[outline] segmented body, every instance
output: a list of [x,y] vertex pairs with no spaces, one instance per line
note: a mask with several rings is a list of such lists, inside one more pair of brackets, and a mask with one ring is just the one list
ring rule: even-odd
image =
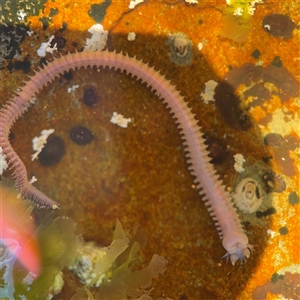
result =
[[23,196],[35,202],[41,206],[57,208],[57,203],[48,197],[29,183],[25,166],[11,146],[8,138],[11,127],[18,118],[30,105],[32,98],[39,90],[65,71],[81,67],[96,66],[108,67],[115,70],[119,69],[146,82],[151,89],[155,91],[166,105],[171,109],[171,113],[176,120],[185,148],[187,160],[190,165],[189,170],[191,174],[195,176],[195,182],[215,223],[224,247],[233,264],[239,259],[243,260],[249,257],[251,247],[240,223],[238,216],[229,196],[212,166],[201,130],[194,115],[181,95],[167,80],[152,68],[136,59],[113,52],[104,51],[102,52],[84,52],[69,54],[55,59],[43,68],[37,71],[20,91],[5,106],[0,112],[0,144],[14,173],[17,187]]

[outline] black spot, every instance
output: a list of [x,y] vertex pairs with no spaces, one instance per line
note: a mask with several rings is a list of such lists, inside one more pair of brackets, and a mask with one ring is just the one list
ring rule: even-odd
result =
[[22,61],[16,61],[13,66],[14,66],[15,69],[19,70],[23,70],[24,73],[28,73],[30,71],[31,63],[28,59],[27,57]]
[[245,131],[251,128],[252,127],[252,123],[249,115],[245,113],[243,113],[240,117],[239,122],[240,128],[244,131]]
[[256,212],[256,216],[257,218],[261,218],[269,215],[274,214],[276,213],[276,209],[272,207],[264,211],[258,211]]
[[290,193],[288,197],[288,200],[291,205],[295,205],[299,203],[300,201],[300,199],[297,193],[297,192],[294,191]]
[[62,23],[62,28],[58,30],[60,31],[58,32],[63,32],[64,31],[68,28],[68,24],[65,22]]
[[226,159],[228,155],[226,148],[222,143],[221,141],[215,138],[207,138],[205,143],[208,145],[207,149],[209,152],[210,154],[208,155],[212,158],[210,162],[214,164],[219,164],[223,163]]
[[92,106],[96,105],[97,101],[98,103],[98,98],[99,98],[97,93],[96,92],[93,88],[91,88],[87,89],[84,93],[83,100],[86,106]]
[[251,55],[254,59],[258,59],[261,54],[261,52],[257,49],[253,51]]
[[284,279],[284,275],[281,275],[275,272],[272,276],[271,278],[271,282],[274,284],[279,280],[283,280]]
[[45,166],[50,166],[58,163],[61,159],[65,153],[65,145],[63,139],[58,136],[54,135],[50,135],[47,140],[47,142],[41,152],[38,156],[38,159],[41,164]]
[[58,14],[59,10],[57,9],[51,8],[50,11],[49,17],[51,18],[56,15]]
[[54,47],[56,44],[56,48],[61,49],[65,47],[66,43],[66,39],[62,37],[55,37],[50,43],[51,48],[55,48]]
[[279,229],[279,233],[282,235],[284,235],[288,234],[288,229],[286,227],[282,227]]
[[10,132],[8,137],[10,141],[14,139],[15,137],[14,133],[12,132]]
[[70,130],[70,137],[72,141],[80,145],[84,145],[91,142],[93,140],[94,136],[94,134],[87,128],[83,126],[77,126],[79,127],[75,127]]
[[40,18],[39,20],[43,25],[43,30],[46,30],[49,26],[49,22],[48,18],[44,17]]
[[73,79],[73,72],[71,71],[67,72],[66,71],[63,75],[64,78],[69,81]]
[[105,16],[107,8],[111,5],[112,1],[113,0],[106,0],[106,1],[100,4],[93,4],[92,3],[91,8],[88,12],[89,16],[93,18],[95,22],[100,23],[102,22]]
[[283,67],[283,62],[281,60],[280,56],[275,56],[271,64],[276,67],[279,68]]
[[40,66],[42,67],[48,64],[47,59],[44,57],[43,56],[40,60]]

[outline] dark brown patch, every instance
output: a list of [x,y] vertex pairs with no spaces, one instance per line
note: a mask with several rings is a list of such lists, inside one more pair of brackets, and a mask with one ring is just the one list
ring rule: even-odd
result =
[[207,149],[209,152],[210,154],[208,155],[212,158],[210,162],[214,164],[219,164],[223,163],[226,159],[228,155],[228,153],[225,146],[224,145],[221,141],[215,138],[210,138],[206,139],[206,144],[208,145]]
[[58,163],[61,159],[65,153],[65,146],[64,142],[61,137],[54,135],[52,135],[48,137],[47,142],[39,155],[38,154],[38,159],[41,164],[45,166],[50,166]]
[[293,31],[296,27],[295,23],[287,16],[282,14],[270,14],[264,17],[263,21],[262,26],[265,31],[270,34],[276,37],[289,37],[292,33]]
[[241,130],[246,131],[252,126],[250,118],[240,107],[240,99],[234,94],[234,89],[231,85],[224,81],[221,81],[217,86],[215,90],[215,104],[226,123],[233,128],[237,130]]
[[82,145],[88,144],[89,143],[93,140],[94,136],[94,134],[87,128],[83,126],[79,126],[72,128],[70,131],[70,136],[71,140],[77,144]]
[[99,98],[97,93],[96,92],[93,88],[87,88],[89,89],[85,90],[83,98],[83,101],[85,105],[90,107],[91,106],[95,106],[98,101]]

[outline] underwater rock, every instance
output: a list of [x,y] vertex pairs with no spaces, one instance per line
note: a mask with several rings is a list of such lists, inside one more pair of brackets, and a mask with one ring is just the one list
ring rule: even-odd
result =
[[52,135],[47,138],[47,142],[38,156],[38,159],[41,164],[45,166],[50,166],[58,163],[64,155],[65,153],[65,145],[63,139],[58,136],[54,135]]
[[295,23],[286,15],[280,14],[270,14],[266,16],[265,16],[263,20],[262,26],[265,31],[271,35],[272,35],[276,37],[291,37],[293,30],[297,27]]
[[77,144],[82,145],[88,144],[89,143],[93,140],[94,136],[94,134],[87,128],[83,126],[79,126],[72,128],[70,131],[70,136],[71,140]]

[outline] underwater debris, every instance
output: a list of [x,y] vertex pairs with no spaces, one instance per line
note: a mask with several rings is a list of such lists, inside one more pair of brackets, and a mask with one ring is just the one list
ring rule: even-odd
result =
[[72,141],[79,145],[85,145],[89,143],[93,140],[94,136],[94,133],[92,132],[87,128],[83,126],[76,126],[78,127],[74,127],[71,129],[69,134]]
[[248,177],[239,181],[234,190],[232,194],[232,197],[235,204],[237,208],[241,211],[245,213],[250,214],[254,212],[259,208],[262,203],[263,198],[262,197],[261,187],[255,179]]
[[204,102],[204,103],[209,104],[207,103],[212,102],[216,101],[214,99],[215,89],[218,84],[217,82],[213,80],[210,80],[205,83],[205,88],[203,92],[200,95],[202,98]]
[[7,163],[5,154],[3,152],[2,147],[0,147],[0,175],[1,177],[3,173],[8,167],[8,163]]
[[295,23],[286,15],[280,14],[269,14],[264,17],[262,24],[262,28],[268,33],[273,36],[278,37],[291,38],[293,30],[297,27]]
[[123,118],[125,117],[121,114],[116,113],[118,112],[113,112],[113,115],[110,120],[111,123],[116,124],[123,128],[127,128],[129,122],[131,122],[131,118]]
[[36,151],[35,153],[31,155],[31,159],[32,161],[36,159],[41,152],[47,142],[47,140],[50,134],[51,134],[56,130],[52,129],[45,129],[40,132],[40,136],[38,137],[34,137],[32,141],[32,147],[34,151]]
[[[136,299],[144,294],[150,293],[147,289],[151,285],[152,279],[157,277],[159,274],[163,274],[166,268],[167,261],[164,257],[154,254],[151,261],[147,267],[139,271],[131,271],[129,268],[130,263],[135,260],[140,249],[139,242],[132,242],[127,238],[120,222],[117,220],[112,243],[107,247],[100,247],[92,243],[87,243],[80,248],[77,253],[77,257],[74,263],[70,268],[74,274],[79,277],[82,283],[86,284],[85,291],[81,290],[76,293],[72,299],[78,299],[79,295],[87,294],[89,286],[94,286],[98,288],[95,290],[95,299],[107,299],[105,300],[126,299],[129,297]],[[115,259],[123,255],[122,261],[117,263]]]
[[64,142],[62,138],[56,135],[52,135],[47,138],[47,139],[46,143],[42,150],[38,155],[38,159],[41,164],[45,166],[51,166],[56,164],[61,160],[65,153],[65,146]]
[[172,62],[180,66],[189,65],[192,63],[193,53],[192,44],[191,40],[189,40],[185,34],[181,33],[176,33],[169,35],[169,36],[166,42],[166,45],[170,46],[170,51],[169,55]]
[[244,166],[243,166],[246,161],[243,155],[239,153],[238,153],[234,155],[233,154],[234,162],[234,167],[235,171],[240,172],[238,173],[242,173],[245,169]]
[[91,38],[87,38],[86,43],[86,45],[84,49],[86,51],[99,51],[103,50],[106,46],[107,41],[108,37],[108,31],[104,30],[103,26],[100,24],[95,24],[89,29],[87,30],[92,34]]
[[52,55],[53,51],[57,50],[56,44],[54,44],[53,48],[51,45],[52,40],[56,37],[53,34],[48,41],[49,42],[43,42],[40,47],[37,51],[38,56],[43,57],[45,57],[47,53],[51,53]]
[[128,32],[127,40],[130,41],[134,41],[136,37],[136,34],[134,32],[130,32],[129,34]]

